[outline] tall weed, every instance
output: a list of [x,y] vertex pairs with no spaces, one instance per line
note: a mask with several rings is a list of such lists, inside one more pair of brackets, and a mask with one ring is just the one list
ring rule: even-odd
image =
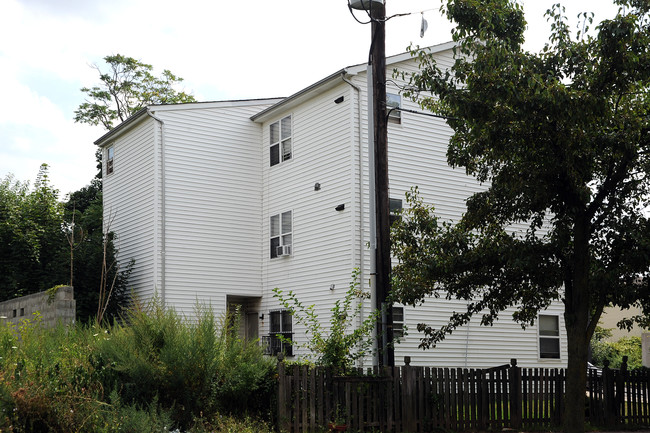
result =
[[197,319],[194,323],[184,320],[172,309],[165,309],[158,300],[146,307],[134,309],[127,318],[128,325],[115,325],[110,332],[112,337],[102,342],[97,358],[110,367],[105,377],[104,387],[117,390],[125,403],[143,406],[156,397],[161,406],[171,410],[173,421],[182,428],[187,427],[196,418],[215,415],[219,410],[238,412],[248,410],[260,410],[260,391],[266,398],[273,382],[274,362],[264,357],[258,344],[238,339],[232,318],[216,319],[210,309],[197,307]]

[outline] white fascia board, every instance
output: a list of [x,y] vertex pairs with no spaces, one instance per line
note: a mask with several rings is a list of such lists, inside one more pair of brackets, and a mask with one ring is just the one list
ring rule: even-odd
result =
[[173,104],[149,105],[144,107],[95,141],[94,144],[102,147],[106,145],[108,141],[111,141],[130,129],[136,125],[140,124],[142,120],[147,118],[146,113],[148,111],[152,113],[156,112],[218,108],[226,108],[248,106],[266,104],[276,104],[285,98],[265,98],[263,99],[233,100],[219,101],[200,102]]
[[327,91],[344,82],[342,78],[356,75],[349,73],[347,69],[342,69],[315,83],[286,98],[254,115],[250,119],[257,123],[262,123],[275,117],[281,112],[287,111],[320,94]]

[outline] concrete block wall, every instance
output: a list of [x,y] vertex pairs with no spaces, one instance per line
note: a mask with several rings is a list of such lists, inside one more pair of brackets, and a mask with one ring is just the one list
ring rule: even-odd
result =
[[5,320],[17,325],[23,320],[32,320],[35,318],[34,313],[39,312],[41,316],[42,325],[48,327],[54,327],[59,321],[64,324],[74,323],[76,310],[76,304],[73,287],[69,286],[62,286],[53,291],[48,291],[27,295],[0,303],[0,320]]

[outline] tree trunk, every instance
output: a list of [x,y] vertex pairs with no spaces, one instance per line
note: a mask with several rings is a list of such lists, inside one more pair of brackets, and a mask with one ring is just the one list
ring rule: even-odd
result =
[[583,433],[585,420],[586,388],[586,376],[589,342],[587,337],[588,333],[589,313],[589,256],[588,227],[586,217],[582,214],[576,218],[574,229],[574,247],[572,264],[571,281],[567,281],[565,285],[565,325],[567,334],[568,352],[568,366],[566,380],[564,428],[565,433]]
[[[584,432],[586,393],[586,372],[587,366],[588,344],[586,337],[586,327],[588,308],[583,311],[576,311],[576,321],[571,325],[567,322],[566,326],[568,347],[568,366],[566,380],[564,430],[567,433],[580,433]],[[583,315],[584,319],[578,319],[577,315]]]

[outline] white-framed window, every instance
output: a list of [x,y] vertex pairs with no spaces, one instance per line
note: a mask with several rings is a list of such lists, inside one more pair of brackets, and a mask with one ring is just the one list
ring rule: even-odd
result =
[[389,223],[391,226],[397,221],[401,219],[400,211],[402,210],[402,200],[400,199],[389,198]]
[[388,114],[388,121],[394,123],[401,123],[401,111],[398,109],[401,108],[401,95],[390,93],[386,93],[386,111]]
[[539,315],[538,322],[539,344],[539,357],[543,359],[560,359],[560,340],[559,315]]
[[282,213],[270,216],[270,258],[276,258],[282,256],[288,256],[292,254],[292,211],[287,211]]
[[290,115],[275,122],[270,125],[270,167],[279,164],[292,158],[292,116]]
[[292,316],[290,310],[278,310],[269,312],[270,320],[269,351],[271,355],[276,355],[281,352],[288,356],[292,356],[292,345],[286,341],[293,339],[292,324]]
[[114,148],[115,147],[111,146],[107,148],[106,155],[106,173],[107,175],[113,173],[114,165]]
[[395,341],[403,338],[405,334],[404,331],[404,308],[400,306],[392,306],[393,324],[393,340]]

